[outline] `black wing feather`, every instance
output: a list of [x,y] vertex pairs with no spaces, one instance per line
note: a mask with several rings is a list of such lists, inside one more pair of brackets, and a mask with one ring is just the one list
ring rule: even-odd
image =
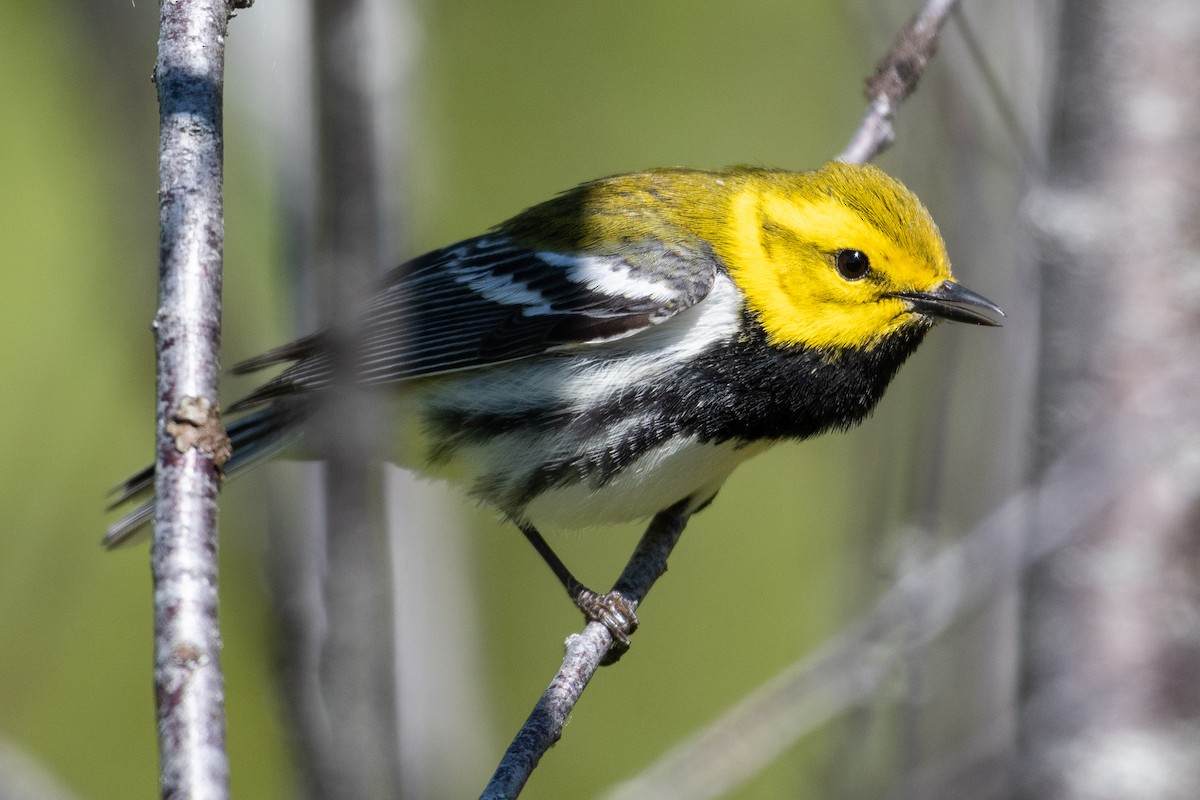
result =
[[[672,247],[651,240],[640,247],[626,245],[620,255],[591,257],[586,263],[577,256],[541,251],[521,246],[500,232],[471,239],[428,254],[396,269],[364,308],[358,373],[367,384],[377,385],[526,358],[559,348],[603,341],[638,333],[701,301],[710,291],[720,265],[707,246]],[[237,365],[233,370],[241,372],[296,358],[296,363],[230,409],[243,409],[280,396],[319,389],[332,381],[331,362],[324,339],[319,333]],[[630,277],[629,291],[621,293],[622,276]]]

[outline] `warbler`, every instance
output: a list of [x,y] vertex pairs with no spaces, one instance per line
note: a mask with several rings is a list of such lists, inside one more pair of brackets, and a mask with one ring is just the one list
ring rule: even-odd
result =
[[[491,231],[418,257],[388,274],[363,310],[355,373],[365,385],[389,387],[398,407],[402,428],[420,433],[398,460],[423,472],[448,475],[525,532],[588,617],[605,621],[622,647],[637,619],[617,596],[595,594],[578,583],[541,537],[540,530],[580,528],[646,519],[669,509],[682,522],[710,502],[736,466],[775,443],[853,427],[871,413],[900,366],[939,319],[996,326],[1004,313],[992,302],[954,282],[942,237],[926,208],[904,185],[873,166],[831,163],[807,173],[738,166],[721,171],[669,168],[612,176],[583,184],[519,214]],[[228,409],[245,413],[228,428],[234,450],[226,469],[230,477],[294,442],[335,373],[329,338],[317,333],[242,363],[235,373],[288,363],[283,371]],[[149,501],[111,526],[104,543],[112,548],[128,540],[153,514]],[[152,466],[120,485],[115,506],[152,491]]]

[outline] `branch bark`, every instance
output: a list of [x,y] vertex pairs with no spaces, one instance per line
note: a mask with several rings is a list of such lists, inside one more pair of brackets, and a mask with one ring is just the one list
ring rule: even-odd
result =
[[224,42],[231,11],[240,5],[226,0],[163,1],[160,6],[159,52],[154,72],[160,106],[160,303],[154,322],[158,356],[157,448],[155,529],[151,553],[155,606],[155,681],[163,798],[228,798],[228,762],[225,747],[223,678],[219,663],[220,637],[218,626],[216,504],[220,468],[230,450],[220,422],[218,392],[223,237],[222,184],[223,157],[222,122]]
[[[1147,413],[1104,431],[1108,445],[1096,458],[1115,463],[1145,449],[1145,442],[1168,436],[1195,455],[1200,436],[1198,307],[1194,290],[1200,246],[1196,230],[1200,145],[1193,122],[1200,117],[1200,94],[1194,76],[1200,68],[1200,14],[1190,0],[1157,0],[1133,5],[1116,0],[1071,0],[1063,4],[1054,121],[1050,135],[1048,173],[1028,203],[1039,249],[1043,302],[1036,470],[1053,461],[1064,442],[1095,425],[1107,409],[1149,386],[1159,387],[1142,400]],[[1193,732],[1200,701],[1195,675],[1200,658],[1200,628],[1194,612],[1200,597],[1195,531],[1200,512],[1200,485],[1193,465],[1151,461],[1112,497],[1084,540],[1034,571],[1027,584],[1019,796],[1031,798],[1192,798],[1200,782]],[[1046,525],[1032,526],[1030,539],[1046,535]],[[1083,486],[1083,502],[1094,488]]]
[[312,36],[317,172],[317,205],[315,263],[320,315],[332,343],[335,384],[322,398],[309,431],[321,463],[307,473],[321,476],[311,493],[324,500],[318,535],[308,539],[291,531],[278,544],[303,575],[319,575],[319,608],[305,608],[315,615],[285,618],[284,624],[298,633],[293,645],[299,657],[290,667],[288,681],[308,793],[313,797],[350,800],[401,796],[390,558],[380,513],[380,450],[388,426],[372,395],[360,387],[357,372],[357,314],[365,288],[372,284],[388,257],[381,116],[384,112],[381,3],[371,0],[318,0],[312,4]]
[[898,34],[884,58],[879,62],[873,75],[866,80],[867,111],[847,146],[836,160],[851,163],[866,163],[872,161],[895,141],[895,135],[892,120],[901,103],[915,91],[919,79],[936,51],[937,39],[949,15],[957,5],[958,0],[927,0],[923,7]]
[[[591,621],[581,633],[568,637],[561,667],[506,751],[491,780],[481,796],[481,800],[510,800],[517,797],[543,755],[560,737],[568,716],[597,669],[604,661],[612,644],[611,634],[603,624]],[[666,571],[668,559],[686,524],[687,518],[674,508],[659,513],[650,524],[614,587],[634,610],[657,581]]]

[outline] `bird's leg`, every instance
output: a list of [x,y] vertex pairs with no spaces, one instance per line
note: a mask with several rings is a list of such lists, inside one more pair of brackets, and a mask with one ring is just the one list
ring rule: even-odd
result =
[[613,639],[613,647],[625,652],[629,647],[629,635],[637,629],[638,621],[631,608],[616,591],[603,595],[591,590],[579,581],[556,554],[537,529],[528,524],[521,524],[520,529],[562,584],[571,600],[589,621],[600,622],[608,629]]
[[613,640],[612,648],[605,658],[604,664],[615,663],[630,647],[629,637],[639,624],[635,611],[647,591],[667,569],[667,560],[687,523],[690,503],[690,497],[657,514],[651,521],[613,589],[604,595],[594,592],[578,581],[540,534],[532,525],[521,525],[521,530],[556,575],[575,604],[589,621],[601,622],[609,631]]

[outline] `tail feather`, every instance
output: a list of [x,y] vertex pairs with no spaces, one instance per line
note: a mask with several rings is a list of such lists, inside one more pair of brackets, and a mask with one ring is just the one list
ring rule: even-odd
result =
[[110,550],[140,541],[149,533],[149,525],[152,521],[155,509],[153,497],[143,502],[108,528],[107,532],[102,541],[103,548]]
[[[295,402],[274,404],[232,422],[227,429],[233,448],[233,454],[224,469],[227,477],[233,477],[248,468],[279,453],[299,435],[300,423],[305,415],[304,407]],[[112,549],[141,540],[147,534],[154,515],[154,491],[155,469],[152,465],[141,470],[113,489],[111,493],[118,496],[107,508],[112,510],[129,502],[140,500],[140,504],[110,526],[102,542],[105,549]]]
[[325,344],[327,336],[323,333],[316,333],[275,348],[255,357],[244,360],[234,365],[231,369],[232,374],[239,375],[255,372],[276,364],[295,362],[307,358],[320,350]]
[[144,492],[153,485],[155,471],[153,465],[144,468],[110,490],[109,496],[117,495],[116,499],[112,500],[105,509],[111,511]]

